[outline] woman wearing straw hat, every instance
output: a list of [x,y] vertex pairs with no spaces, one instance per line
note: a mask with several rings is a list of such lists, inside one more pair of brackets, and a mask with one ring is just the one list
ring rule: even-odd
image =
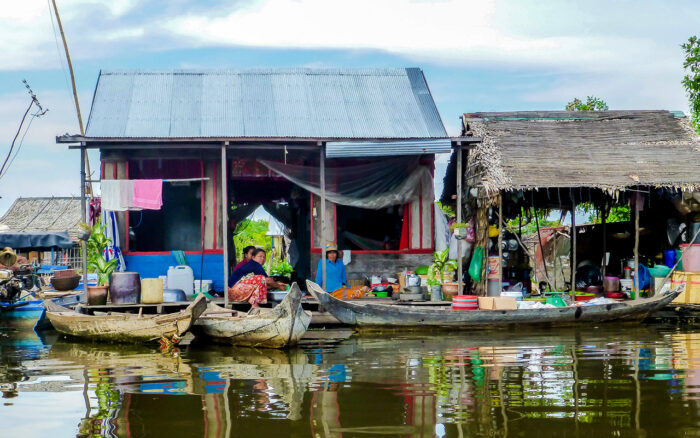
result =
[[[333,243],[329,243],[326,247],[326,290],[330,292],[335,298],[343,299],[360,298],[365,292],[364,288],[351,288],[348,286],[345,267],[341,259],[339,261],[339,253],[337,245]],[[319,260],[316,273],[316,284],[322,285],[323,279],[322,260]]]

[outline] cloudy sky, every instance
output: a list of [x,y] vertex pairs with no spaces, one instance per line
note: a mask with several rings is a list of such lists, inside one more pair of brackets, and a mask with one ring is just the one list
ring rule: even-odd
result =
[[[460,113],[474,111],[562,109],[571,98],[595,95],[607,101],[611,109],[663,109],[687,111],[688,105],[680,83],[683,73],[681,44],[692,34],[700,34],[700,5],[697,0],[586,0],[412,0],[190,0],[57,0],[72,54],[83,115],[86,121],[98,73],[101,68],[328,67],[422,67],[449,133],[458,134]],[[57,134],[78,132],[66,67],[47,0],[8,1],[0,10],[0,49],[4,56],[0,68],[0,143],[3,159],[29,100],[21,81],[26,78],[49,113],[34,120],[8,173],[0,181],[0,213],[18,196],[75,195],[79,194],[79,154],[54,143]],[[92,169],[98,168],[98,156],[92,156]]]

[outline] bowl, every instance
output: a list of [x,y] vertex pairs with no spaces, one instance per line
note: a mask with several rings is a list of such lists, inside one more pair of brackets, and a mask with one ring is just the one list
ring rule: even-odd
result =
[[595,294],[591,293],[576,293],[575,297],[575,301],[587,301],[592,299],[595,298]]
[[163,289],[163,302],[176,302],[187,301],[186,295],[184,291],[180,289]]
[[78,287],[81,277],[77,275],[71,277],[57,278],[53,277],[51,280],[51,285],[58,291],[66,291],[73,290]]
[[621,292],[608,292],[607,294],[606,292],[606,297],[612,299],[620,299],[625,297],[625,294]]

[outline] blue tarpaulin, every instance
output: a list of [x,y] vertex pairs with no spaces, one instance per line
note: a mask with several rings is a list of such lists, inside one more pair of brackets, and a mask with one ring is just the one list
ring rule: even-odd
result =
[[17,232],[2,232],[0,235],[0,248],[9,247],[16,250],[21,249],[28,249],[61,248],[66,249],[74,247],[74,243],[67,232],[49,232],[45,233]]

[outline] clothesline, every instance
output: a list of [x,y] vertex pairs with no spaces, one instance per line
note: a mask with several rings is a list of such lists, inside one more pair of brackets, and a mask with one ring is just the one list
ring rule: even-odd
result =
[[[171,179],[164,179],[161,181],[169,183],[178,182],[191,182],[204,181],[208,181],[211,179],[207,177],[202,177],[204,178],[193,178]],[[105,180],[87,180],[86,182],[95,183],[100,183]],[[114,179],[112,180],[107,180],[105,181],[120,181],[120,179]]]

